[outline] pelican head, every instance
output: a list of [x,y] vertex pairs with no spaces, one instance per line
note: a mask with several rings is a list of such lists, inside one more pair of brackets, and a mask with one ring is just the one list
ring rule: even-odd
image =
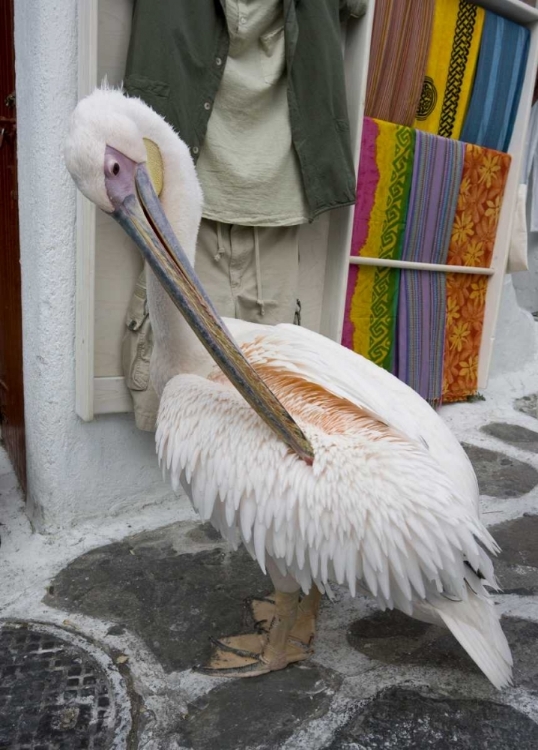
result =
[[[192,160],[187,147],[164,120],[138,99],[129,99],[118,90],[98,89],[79,103],[74,111],[65,148],[66,165],[79,190],[91,201],[114,218],[132,238],[157,277],[196,335],[231,382],[266,423],[302,458],[311,464],[313,458],[312,447],[296,423],[240,352],[203,289],[193,269],[196,236],[201,214],[202,196]],[[181,213],[180,225],[184,228],[183,239],[190,238],[186,251],[171,227],[152,184],[147,165],[147,142],[153,143],[161,154],[173,157],[174,167],[172,177],[177,198],[174,208]],[[170,176],[164,175],[165,185]]]

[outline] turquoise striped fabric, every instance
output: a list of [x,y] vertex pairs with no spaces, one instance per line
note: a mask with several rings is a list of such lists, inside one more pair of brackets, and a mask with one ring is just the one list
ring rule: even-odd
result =
[[486,12],[476,75],[468,111],[461,136],[462,141],[502,151],[508,150],[521,93],[528,55],[530,34],[528,29],[488,11]]

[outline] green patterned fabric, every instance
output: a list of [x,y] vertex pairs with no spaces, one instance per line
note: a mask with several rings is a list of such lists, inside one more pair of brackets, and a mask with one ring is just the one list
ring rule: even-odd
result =
[[[358,197],[355,213],[351,255],[391,259],[400,259],[407,212],[407,206],[412,174],[415,134],[413,129],[365,117],[358,180]],[[350,267],[343,338],[343,343],[382,367],[391,370],[394,353],[395,327],[399,288],[400,271],[394,269],[354,265]]]

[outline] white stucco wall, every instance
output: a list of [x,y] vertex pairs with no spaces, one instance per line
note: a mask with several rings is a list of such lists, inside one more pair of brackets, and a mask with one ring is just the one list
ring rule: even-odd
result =
[[171,494],[157,467],[153,449],[153,436],[136,430],[130,416],[108,416],[86,425],[75,415],[75,370],[74,365],[75,311],[75,188],[63,164],[62,151],[69,116],[77,101],[77,32],[75,0],[15,0],[15,32],[18,128],[19,205],[20,211],[26,425],[28,456],[29,511],[38,529],[47,531],[93,517],[102,517],[170,498]]

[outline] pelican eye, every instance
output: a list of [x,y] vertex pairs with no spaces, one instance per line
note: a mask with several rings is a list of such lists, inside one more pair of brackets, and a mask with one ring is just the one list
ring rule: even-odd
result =
[[110,178],[117,176],[120,173],[121,169],[120,163],[114,156],[110,155],[106,155],[104,165],[105,177]]

